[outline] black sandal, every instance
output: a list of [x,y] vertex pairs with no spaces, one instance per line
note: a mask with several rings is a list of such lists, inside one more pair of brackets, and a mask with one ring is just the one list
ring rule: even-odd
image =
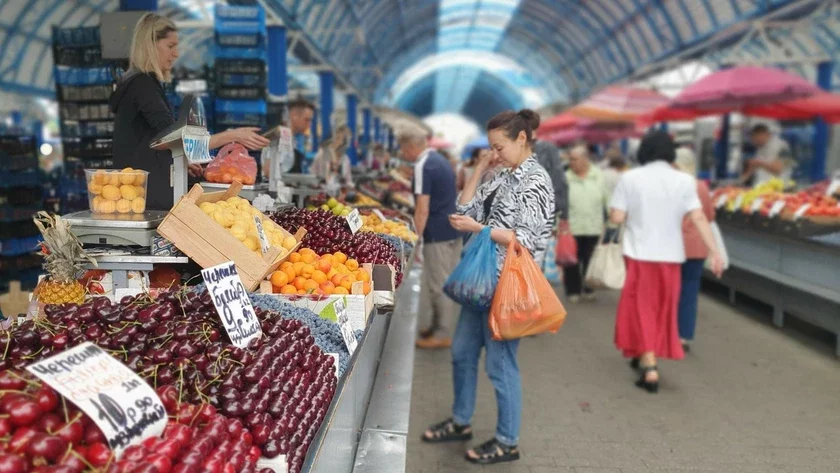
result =
[[470,425],[457,425],[451,417],[449,419],[429,427],[428,431],[432,434],[428,437],[425,431],[421,437],[422,441],[430,443],[437,443],[455,441],[461,441],[472,440],[473,434]]
[[631,368],[635,370],[639,370],[640,368],[640,359],[639,357],[635,357],[633,358],[632,358],[629,364]]
[[475,458],[469,456],[469,450],[465,456],[468,462],[479,464],[492,464],[504,462],[509,462],[519,460],[520,454],[517,446],[508,446],[501,443],[494,438],[471,450],[479,457]]
[[641,376],[639,380],[635,383],[636,386],[649,392],[654,394],[658,392],[659,380],[655,381],[647,381],[646,376],[648,372],[658,372],[657,366],[651,366],[641,367]]

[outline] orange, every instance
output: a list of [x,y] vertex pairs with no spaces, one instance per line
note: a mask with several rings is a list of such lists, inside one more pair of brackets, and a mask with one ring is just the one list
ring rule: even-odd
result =
[[295,263],[294,262],[293,267],[296,276],[301,276],[303,268],[306,264],[301,261],[299,261]]
[[327,273],[326,271],[326,275],[328,280],[332,280],[335,275],[338,274],[338,271],[332,268],[331,267]]
[[283,270],[274,271],[271,275],[270,280],[273,286],[278,288],[282,288],[283,286],[287,285],[289,280],[287,275]]
[[301,259],[302,262],[309,264],[313,264],[316,260],[315,255],[314,253],[304,253],[306,254],[302,254]]
[[282,270],[287,274],[287,280],[292,282],[297,275],[293,267],[286,267],[286,268]]
[[297,290],[295,286],[291,285],[285,285],[280,289],[280,293],[283,294],[296,294]]
[[344,276],[341,280],[339,285],[349,291],[352,288],[353,280],[351,280],[350,276]]
[[334,290],[333,295],[349,295],[349,290],[343,287],[336,287]]
[[281,270],[285,270],[287,268],[293,268],[293,262],[287,261],[286,261],[282,263],[280,267]]
[[367,272],[367,271],[363,269],[359,269],[353,273],[358,281],[366,282],[370,281],[370,276]]
[[328,281],[321,284],[320,287],[326,294],[331,294],[333,293],[335,289],[335,285],[331,282]]
[[308,292],[314,291],[315,289],[319,289],[319,283],[311,279],[306,281],[304,284],[304,289]]
[[340,286],[341,280],[343,279],[343,275],[339,274],[335,274],[330,280],[330,281],[333,285],[337,287]]
[[308,280],[304,278],[299,276],[294,279],[293,284],[298,290],[303,290],[307,281]]
[[316,271],[314,266],[310,264],[304,264],[301,270],[300,275],[306,279],[310,279],[313,275],[315,271]]
[[297,252],[292,252],[289,256],[288,260],[292,263],[296,263],[300,261],[301,259],[301,254]]
[[301,255],[310,254],[315,255],[316,253],[311,248],[305,247],[307,248],[302,248],[298,250],[301,254]]
[[327,277],[325,273],[323,271],[319,270],[315,270],[311,276],[311,279],[315,281],[319,284],[323,284],[323,283],[327,282]]
[[344,264],[343,263],[347,261],[347,255],[339,251],[339,252],[334,253],[334,258],[335,262]]
[[370,293],[371,291],[371,286],[370,282],[366,281],[363,284],[363,293],[366,295]]
[[346,267],[351,271],[356,271],[359,267],[359,262],[354,259],[348,259],[345,263]]
[[327,273],[331,270],[332,266],[330,261],[323,258],[316,263],[316,267],[321,271],[325,273]]

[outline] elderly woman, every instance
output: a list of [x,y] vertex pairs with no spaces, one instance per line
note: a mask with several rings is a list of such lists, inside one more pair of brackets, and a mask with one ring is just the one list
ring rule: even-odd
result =
[[640,167],[626,172],[619,181],[611,200],[610,222],[625,225],[623,245],[627,274],[618,307],[614,339],[617,347],[627,357],[632,357],[631,366],[642,371],[635,385],[651,393],[658,393],[659,375],[656,358],[681,359],[685,356],[679,340],[677,325],[677,311],[680,294],[681,266],[686,260],[682,223],[687,215],[710,254],[712,271],[719,276],[722,270],[722,263],[707,219],[703,212],[694,178],[673,168],[675,153],[673,141],[664,131],[654,131],[643,138],[638,153]]
[[[537,264],[541,264],[545,256],[554,216],[554,193],[548,173],[539,164],[531,148],[533,134],[539,123],[539,116],[531,110],[502,112],[491,119],[487,125],[488,137],[493,153],[480,161],[458,198],[457,214],[450,218],[453,227],[459,231],[477,233],[489,226],[491,239],[496,243],[497,271],[501,270],[508,244],[515,239],[530,252]],[[475,409],[478,365],[482,349],[487,350],[485,367],[496,393],[498,417],[495,437],[477,447],[467,451],[466,459],[472,463],[488,464],[518,460],[520,456],[518,446],[522,405],[521,381],[517,359],[518,340],[493,341],[488,324],[489,312],[463,306],[452,345],[454,396],[452,417],[430,427],[421,438],[427,442],[461,441],[472,439],[471,420]],[[490,167],[492,161],[498,161],[502,167],[487,184],[479,184],[482,174]]]
[[585,145],[579,145],[570,151],[569,170],[565,174],[569,189],[569,229],[577,242],[578,254],[578,264],[563,268],[565,289],[570,302],[579,303],[582,297],[586,300],[594,300],[594,291],[583,283],[583,277],[586,273],[593,252],[604,229],[604,223],[608,197],[608,193],[602,170],[590,163],[588,150]]

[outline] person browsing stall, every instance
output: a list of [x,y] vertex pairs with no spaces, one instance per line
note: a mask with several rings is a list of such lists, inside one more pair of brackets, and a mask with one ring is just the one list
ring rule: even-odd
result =
[[415,209],[414,220],[416,231],[423,239],[422,246],[424,266],[420,300],[420,316],[430,315],[430,325],[422,331],[416,345],[421,348],[447,348],[452,345],[451,332],[457,304],[443,292],[443,284],[459,262],[462,244],[460,235],[449,222],[449,215],[455,214],[456,188],[456,178],[450,162],[440,154],[428,146],[425,134],[418,130],[405,130],[399,134],[398,142],[403,159],[414,164],[413,192],[415,196]]
[[[293,136],[297,137],[305,134],[309,132],[314,115],[315,106],[310,102],[302,98],[298,98],[289,102],[288,106],[289,112],[289,126]],[[296,147],[294,149],[294,163],[292,167],[288,172],[291,173],[302,173],[302,164],[305,159],[305,153]]]
[[[179,56],[178,47],[178,34],[175,25],[168,18],[152,13],[147,13],[141,17],[135,27],[131,47],[129,68],[120,80],[110,99],[110,106],[114,116],[113,153],[115,166],[120,169],[129,167],[148,171],[147,208],[155,210],[169,210],[173,205],[173,184],[170,179],[172,160],[170,151],[157,151],[149,147],[154,137],[176,122],[165,96],[162,83],[170,82],[173,65]],[[238,142],[253,150],[261,149],[269,144],[268,140],[258,134],[258,128],[237,128],[210,136],[210,146],[211,150],[232,142]],[[189,165],[190,176],[199,177],[204,173],[199,165]]]

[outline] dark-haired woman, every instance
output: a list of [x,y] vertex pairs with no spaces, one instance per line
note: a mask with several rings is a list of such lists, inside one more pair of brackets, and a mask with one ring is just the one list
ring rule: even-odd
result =
[[[554,208],[554,193],[549,175],[537,161],[530,146],[533,132],[539,126],[539,117],[531,110],[503,112],[490,120],[487,127],[492,153],[480,159],[458,199],[457,215],[449,217],[453,227],[461,232],[478,233],[487,226],[491,228],[491,238],[497,245],[497,272],[501,271],[508,245],[514,238],[529,251],[538,265],[542,264],[551,234]],[[472,438],[471,422],[475,407],[478,364],[482,347],[486,350],[485,368],[495,390],[498,410],[497,428],[494,438],[466,452],[466,459],[472,463],[488,464],[518,460],[520,455],[517,445],[520,431],[522,402],[520,374],[517,359],[518,340],[497,341],[492,339],[488,323],[488,312],[465,307],[461,311],[452,346],[454,394],[453,416],[429,428],[423,435],[423,440],[429,442],[468,440]],[[496,162],[502,167],[489,182],[479,185],[481,175]]]
[[653,393],[658,391],[659,375],[655,358],[681,359],[685,356],[678,334],[677,314],[681,285],[681,264],[686,260],[682,229],[683,218],[687,215],[698,231],[709,252],[713,272],[720,276],[722,264],[709,224],[703,212],[694,178],[673,168],[675,157],[674,143],[666,132],[656,131],[645,136],[638,151],[639,167],[622,174],[611,199],[610,221],[616,224],[625,224],[623,244],[627,273],[618,308],[615,331],[615,344],[625,357],[632,357],[631,366],[641,371],[637,386]]

